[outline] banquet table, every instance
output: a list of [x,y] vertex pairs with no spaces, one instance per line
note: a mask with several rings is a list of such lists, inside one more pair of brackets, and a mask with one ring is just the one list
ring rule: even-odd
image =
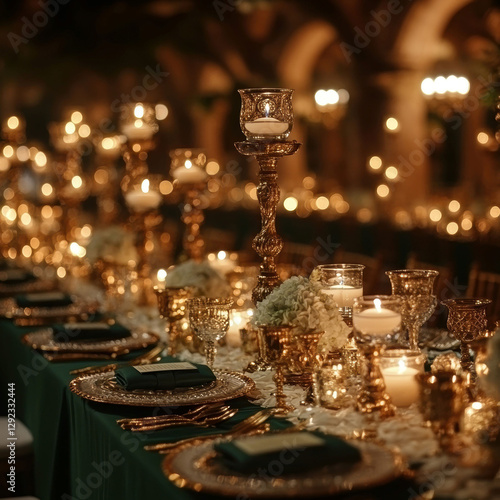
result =
[[[154,409],[119,406],[88,401],[71,392],[68,386],[73,377],[69,372],[74,369],[107,361],[87,361],[52,363],[21,341],[21,336],[35,328],[17,327],[9,320],[0,320],[0,370],[3,387],[14,382],[16,394],[16,417],[28,426],[34,437],[35,473],[36,493],[40,500],[106,499],[113,500],[176,498],[180,499],[211,498],[206,494],[178,488],[163,474],[161,466],[163,456],[142,449],[145,444],[176,441],[183,438],[227,430],[264,406],[273,406],[274,398],[270,395],[273,387],[271,372],[258,372],[252,375],[260,390],[258,404],[244,396],[228,403],[239,412],[216,429],[180,427],[146,433],[137,433],[121,429],[115,421],[120,418],[152,415]],[[389,446],[399,445],[406,456],[417,462],[427,460],[438,452],[436,441],[430,430],[421,427],[421,418],[414,408],[386,422],[378,422],[376,433]],[[301,408],[298,403],[303,395],[302,388],[287,388],[290,400],[298,407],[292,416],[292,421],[309,419],[310,427],[339,435],[349,435],[366,425],[363,416],[349,407],[335,412],[321,408]],[[405,477],[363,493],[352,493],[348,498],[393,499],[418,498],[419,485]],[[225,367],[235,369],[246,361],[241,350],[220,350],[219,363]],[[272,429],[282,429],[292,424],[284,419],[272,419]],[[435,470],[446,470],[448,461],[438,454]],[[179,358],[200,362],[203,358],[198,354],[186,352]],[[135,321],[146,322],[147,316],[137,315]],[[453,482],[462,473],[455,467]]]

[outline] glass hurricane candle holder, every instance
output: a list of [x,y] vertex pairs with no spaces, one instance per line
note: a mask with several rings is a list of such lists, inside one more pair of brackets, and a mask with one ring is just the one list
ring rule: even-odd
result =
[[158,131],[158,127],[153,106],[141,102],[124,104],[121,109],[120,124],[122,132],[127,138],[130,143],[150,141],[154,135]]
[[422,326],[432,315],[437,304],[437,297],[433,295],[434,281],[439,274],[436,270],[416,270],[404,269],[388,271],[386,273],[390,280],[393,294],[402,297],[403,301],[403,307],[402,312],[404,329],[408,331],[408,339],[410,349],[415,350],[419,349],[418,342],[419,333]]
[[188,287],[184,288],[178,287],[164,287],[154,286],[154,292],[157,298],[160,317],[166,320],[166,332],[168,340],[168,345],[167,354],[172,356],[177,353],[179,340],[182,330],[181,322],[187,316],[188,306],[188,300],[193,297],[194,289]]
[[293,122],[293,115],[292,98],[293,90],[288,89],[270,88],[256,88],[252,89],[243,89],[239,91],[242,101],[240,116],[240,126],[248,141],[275,141],[286,140],[292,130]]
[[275,373],[273,377],[276,387],[276,409],[275,416],[285,416],[296,408],[286,402],[286,396],[283,389],[284,385],[284,381],[283,368],[289,364],[291,355],[294,347],[294,337],[292,333],[292,327],[288,326],[267,326],[259,326],[258,333],[259,343],[261,347],[263,358],[275,369]]
[[196,335],[205,342],[205,353],[207,364],[212,369],[216,353],[216,349],[215,342],[226,335],[230,324],[230,312],[233,305],[232,299],[226,299],[202,297],[189,300],[189,322]]
[[459,423],[466,404],[466,382],[463,376],[447,372],[437,372],[435,373],[417,373],[416,379],[419,385],[420,393],[420,410],[424,419],[437,436],[443,449],[449,452],[457,451],[462,446],[457,435]]
[[319,400],[321,406],[327,408],[337,410],[346,407],[349,403],[349,397],[347,393],[343,364],[339,360],[335,360],[326,366],[324,364],[317,372]]
[[383,376],[387,392],[391,398],[393,404],[397,407],[407,407],[419,400],[419,387],[414,375],[424,371],[424,365],[425,359],[420,351],[413,351],[409,349],[387,349],[382,355],[380,362],[381,371]]
[[472,363],[470,353],[470,345],[484,336],[487,331],[487,324],[486,307],[493,302],[489,299],[471,298],[459,298],[457,299],[449,299],[442,302],[449,310],[447,323],[447,327],[451,335],[461,342],[461,360],[462,368],[471,374],[472,371]]
[[357,406],[358,411],[365,413],[377,412],[384,417],[394,415],[394,409],[390,397],[387,393],[379,363],[382,351],[387,343],[391,343],[398,334],[401,326],[401,315],[402,301],[399,297],[379,295],[381,296],[365,296],[354,299],[353,310],[353,325],[355,338],[358,348],[365,357],[366,362],[363,368],[364,386],[358,395]]

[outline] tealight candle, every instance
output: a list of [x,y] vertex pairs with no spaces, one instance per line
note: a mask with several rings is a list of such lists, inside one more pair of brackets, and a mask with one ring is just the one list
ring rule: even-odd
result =
[[125,194],[125,200],[128,206],[136,213],[143,213],[147,211],[156,209],[160,205],[162,198],[161,194],[158,191],[149,189],[149,180],[146,179],[142,182],[140,190],[132,190],[126,193]]
[[331,295],[339,308],[352,307],[354,302],[354,299],[363,295],[363,288],[346,285],[335,285],[325,288],[321,291],[326,294]]
[[401,359],[398,366],[391,366],[386,368],[382,368],[381,370],[386,386],[386,392],[389,394],[394,405],[398,407],[407,407],[419,400],[419,387],[415,377],[419,370],[411,367],[408,367],[403,359]]
[[155,131],[154,127],[148,123],[140,119],[136,119],[133,123],[127,123],[122,126],[122,131],[124,135],[126,135],[129,140],[145,140],[149,139],[154,135]]
[[289,128],[289,124],[285,122],[280,121],[274,118],[266,117],[262,117],[264,118],[259,118],[253,121],[247,122],[245,124],[245,129],[252,134],[263,136],[278,136],[286,132]]
[[205,181],[207,175],[206,171],[198,166],[193,164],[190,160],[186,160],[183,166],[176,168],[172,173],[173,178],[176,179],[179,184],[197,183]]
[[369,308],[353,314],[353,324],[354,328],[363,334],[368,334],[378,336],[384,336],[390,334],[400,326],[401,322],[401,314],[386,308],[382,308],[380,299],[374,299],[374,308]]

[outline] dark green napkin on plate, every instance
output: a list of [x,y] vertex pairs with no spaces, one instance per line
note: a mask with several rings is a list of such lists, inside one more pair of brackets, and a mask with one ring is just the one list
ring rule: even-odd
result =
[[38,293],[30,293],[17,295],[15,299],[18,306],[23,308],[42,307],[60,307],[69,305],[73,302],[69,294],[59,292],[42,292]]
[[297,432],[269,434],[257,436],[235,439],[215,445],[215,449],[219,455],[219,459],[229,468],[242,473],[251,473],[263,468],[267,469],[271,462],[279,462],[283,469],[283,473],[303,472],[326,465],[339,464],[345,464],[349,465],[358,462],[361,458],[360,450],[340,438],[318,432],[299,431]]
[[[136,367],[130,366],[118,369],[115,374],[116,380],[119,385],[128,390],[139,389],[153,390],[158,389],[165,389],[186,388],[209,383],[215,381],[216,378],[209,366],[187,362],[168,362],[141,366]],[[141,373],[139,370],[146,370]]]
[[26,283],[37,280],[33,273],[32,273],[22,269],[7,269],[0,271],[0,284],[6,285],[10,285]]
[[54,340],[58,342],[71,342],[100,341],[121,339],[131,335],[130,330],[119,324],[115,324],[109,325],[105,323],[91,322],[85,323],[56,324],[52,326]]

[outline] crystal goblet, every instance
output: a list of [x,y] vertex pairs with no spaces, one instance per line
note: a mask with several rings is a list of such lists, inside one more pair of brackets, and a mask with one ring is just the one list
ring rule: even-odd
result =
[[402,301],[400,297],[379,295],[381,296],[365,296],[354,299],[353,308],[353,325],[356,342],[366,361],[363,367],[364,385],[358,396],[357,403],[357,410],[366,413],[378,412],[383,417],[391,416],[395,413],[390,397],[387,393],[383,377],[379,365],[381,354],[387,342],[392,342],[394,337],[398,335],[401,324],[401,315]]
[[205,353],[207,364],[212,369],[216,353],[216,349],[215,342],[224,336],[228,331],[230,324],[230,312],[233,305],[233,299],[228,299],[201,297],[189,300],[189,322],[195,333],[199,338],[205,342]]
[[418,350],[418,338],[421,327],[432,315],[437,304],[437,298],[433,293],[434,281],[439,274],[436,270],[416,270],[404,269],[387,271],[386,274],[390,280],[393,294],[402,297],[403,301],[402,312],[403,326],[408,332],[410,350]]
[[178,349],[179,338],[182,330],[180,323],[183,318],[187,315],[187,309],[188,301],[193,295],[195,289],[188,287],[184,288],[180,287],[170,287],[162,288],[155,285],[154,292],[157,297],[160,316],[167,320],[166,328],[166,332],[169,339],[167,352],[169,356],[175,355]]
[[493,302],[489,299],[471,298],[459,298],[455,299],[449,299],[442,302],[449,310],[447,323],[447,327],[451,335],[461,342],[461,360],[462,368],[470,373],[472,370],[472,363],[470,353],[470,344],[484,336],[487,330],[487,326],[486,307]]

